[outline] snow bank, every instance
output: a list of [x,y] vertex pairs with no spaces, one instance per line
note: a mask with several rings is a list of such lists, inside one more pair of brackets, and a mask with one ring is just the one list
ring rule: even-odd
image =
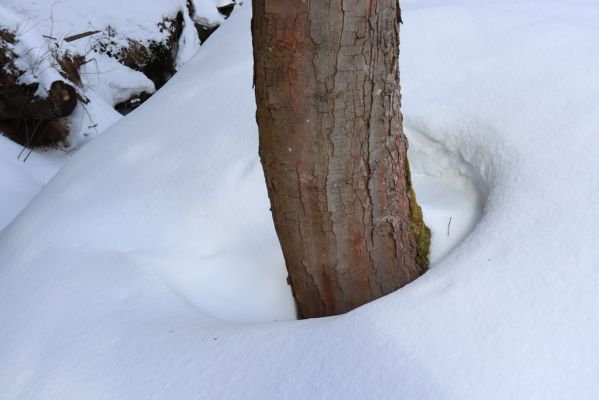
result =
[[[594,399],[599,397],[599,314],[596,227],[599,186],[593,149],[598,142],[599,111],[596,106],[599,9],[586,2],[548,3],[537,1],[403,1],[402,80],[407,130],[413,140],[414,171],[430,189],[430,203],[437,178],[463,196],[441,209],[436,236],[446,234],[445,218],[457,214],[454,235],[464,235],[483,206],[482,219],[465,241],[413,284],[344,316],[293,322],[293,307],[272,223],[258,158],[251,80],[250,11],[245,5],[155,97],[78,152],[0,237],[0,391],[6,399],[206,398],[547,399]],[[225,320],[252,321],[283,320],[287,322],[232,323]],[[462,200],[478,206],[460,213]],[[441,245],[436,254],[448,253]]]

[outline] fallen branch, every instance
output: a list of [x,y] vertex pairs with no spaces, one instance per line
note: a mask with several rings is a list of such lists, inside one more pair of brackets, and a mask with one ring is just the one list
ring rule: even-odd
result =
[[95,31],[91,31],[85,32],[78,34],[66,37],[64,39],[65,42],[70,42],[86,37],[102,32],[97,30]]

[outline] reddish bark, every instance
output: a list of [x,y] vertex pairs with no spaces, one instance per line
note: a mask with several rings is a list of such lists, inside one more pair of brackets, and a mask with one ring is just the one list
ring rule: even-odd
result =
[[254,0],[253,26],[257,120],[260,132],[260,154],[265,173],[275,226],[283,249],[291,284],[301,317],[307,318],[343,313],[395,290],[419,276],[426,271],[429,234],[412,193],[406,156],[407,142],[402,130],[398,68],[400,15],[397,0],[340,0],[336,2],[284,0]]

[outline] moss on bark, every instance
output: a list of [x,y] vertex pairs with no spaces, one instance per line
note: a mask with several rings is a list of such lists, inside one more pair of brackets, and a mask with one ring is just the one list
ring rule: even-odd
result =
[[411,227],[413,233],[416,239],[417,245],[417,263],[423,267],[427,267],[429,263],[428,257],[430,252],[431,232],[424,222],[422,210],[417,202],[415,193],[412,187],[410,187],[409,194],[410,203]]
[[431,238],[431,231],[426,225],[424,221],[422,210],[416,199],[416,194],[413,188],[409,164],[406,157],[405,166],[406,179],[408,184],[408,196],[410,204],[411,230],[416,240],[417,252],[417,263],[424,268],[427,268],[429,264],[429,258]]

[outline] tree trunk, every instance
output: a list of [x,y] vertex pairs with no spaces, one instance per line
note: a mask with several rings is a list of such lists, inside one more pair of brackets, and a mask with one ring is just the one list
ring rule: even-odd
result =
[[253,30],[257,118],[260,134],[260,155],[265,173],[275,226],[283,249],[291,285],[301,317],[306,318],[340,314],[394,291],[424,273],[428,263],[429,230],[424,224],[412,190],[406,154],[407,142],[402,130],[398,63],[400,10],[397,0],[342,0],[336,1],[254,0]]

